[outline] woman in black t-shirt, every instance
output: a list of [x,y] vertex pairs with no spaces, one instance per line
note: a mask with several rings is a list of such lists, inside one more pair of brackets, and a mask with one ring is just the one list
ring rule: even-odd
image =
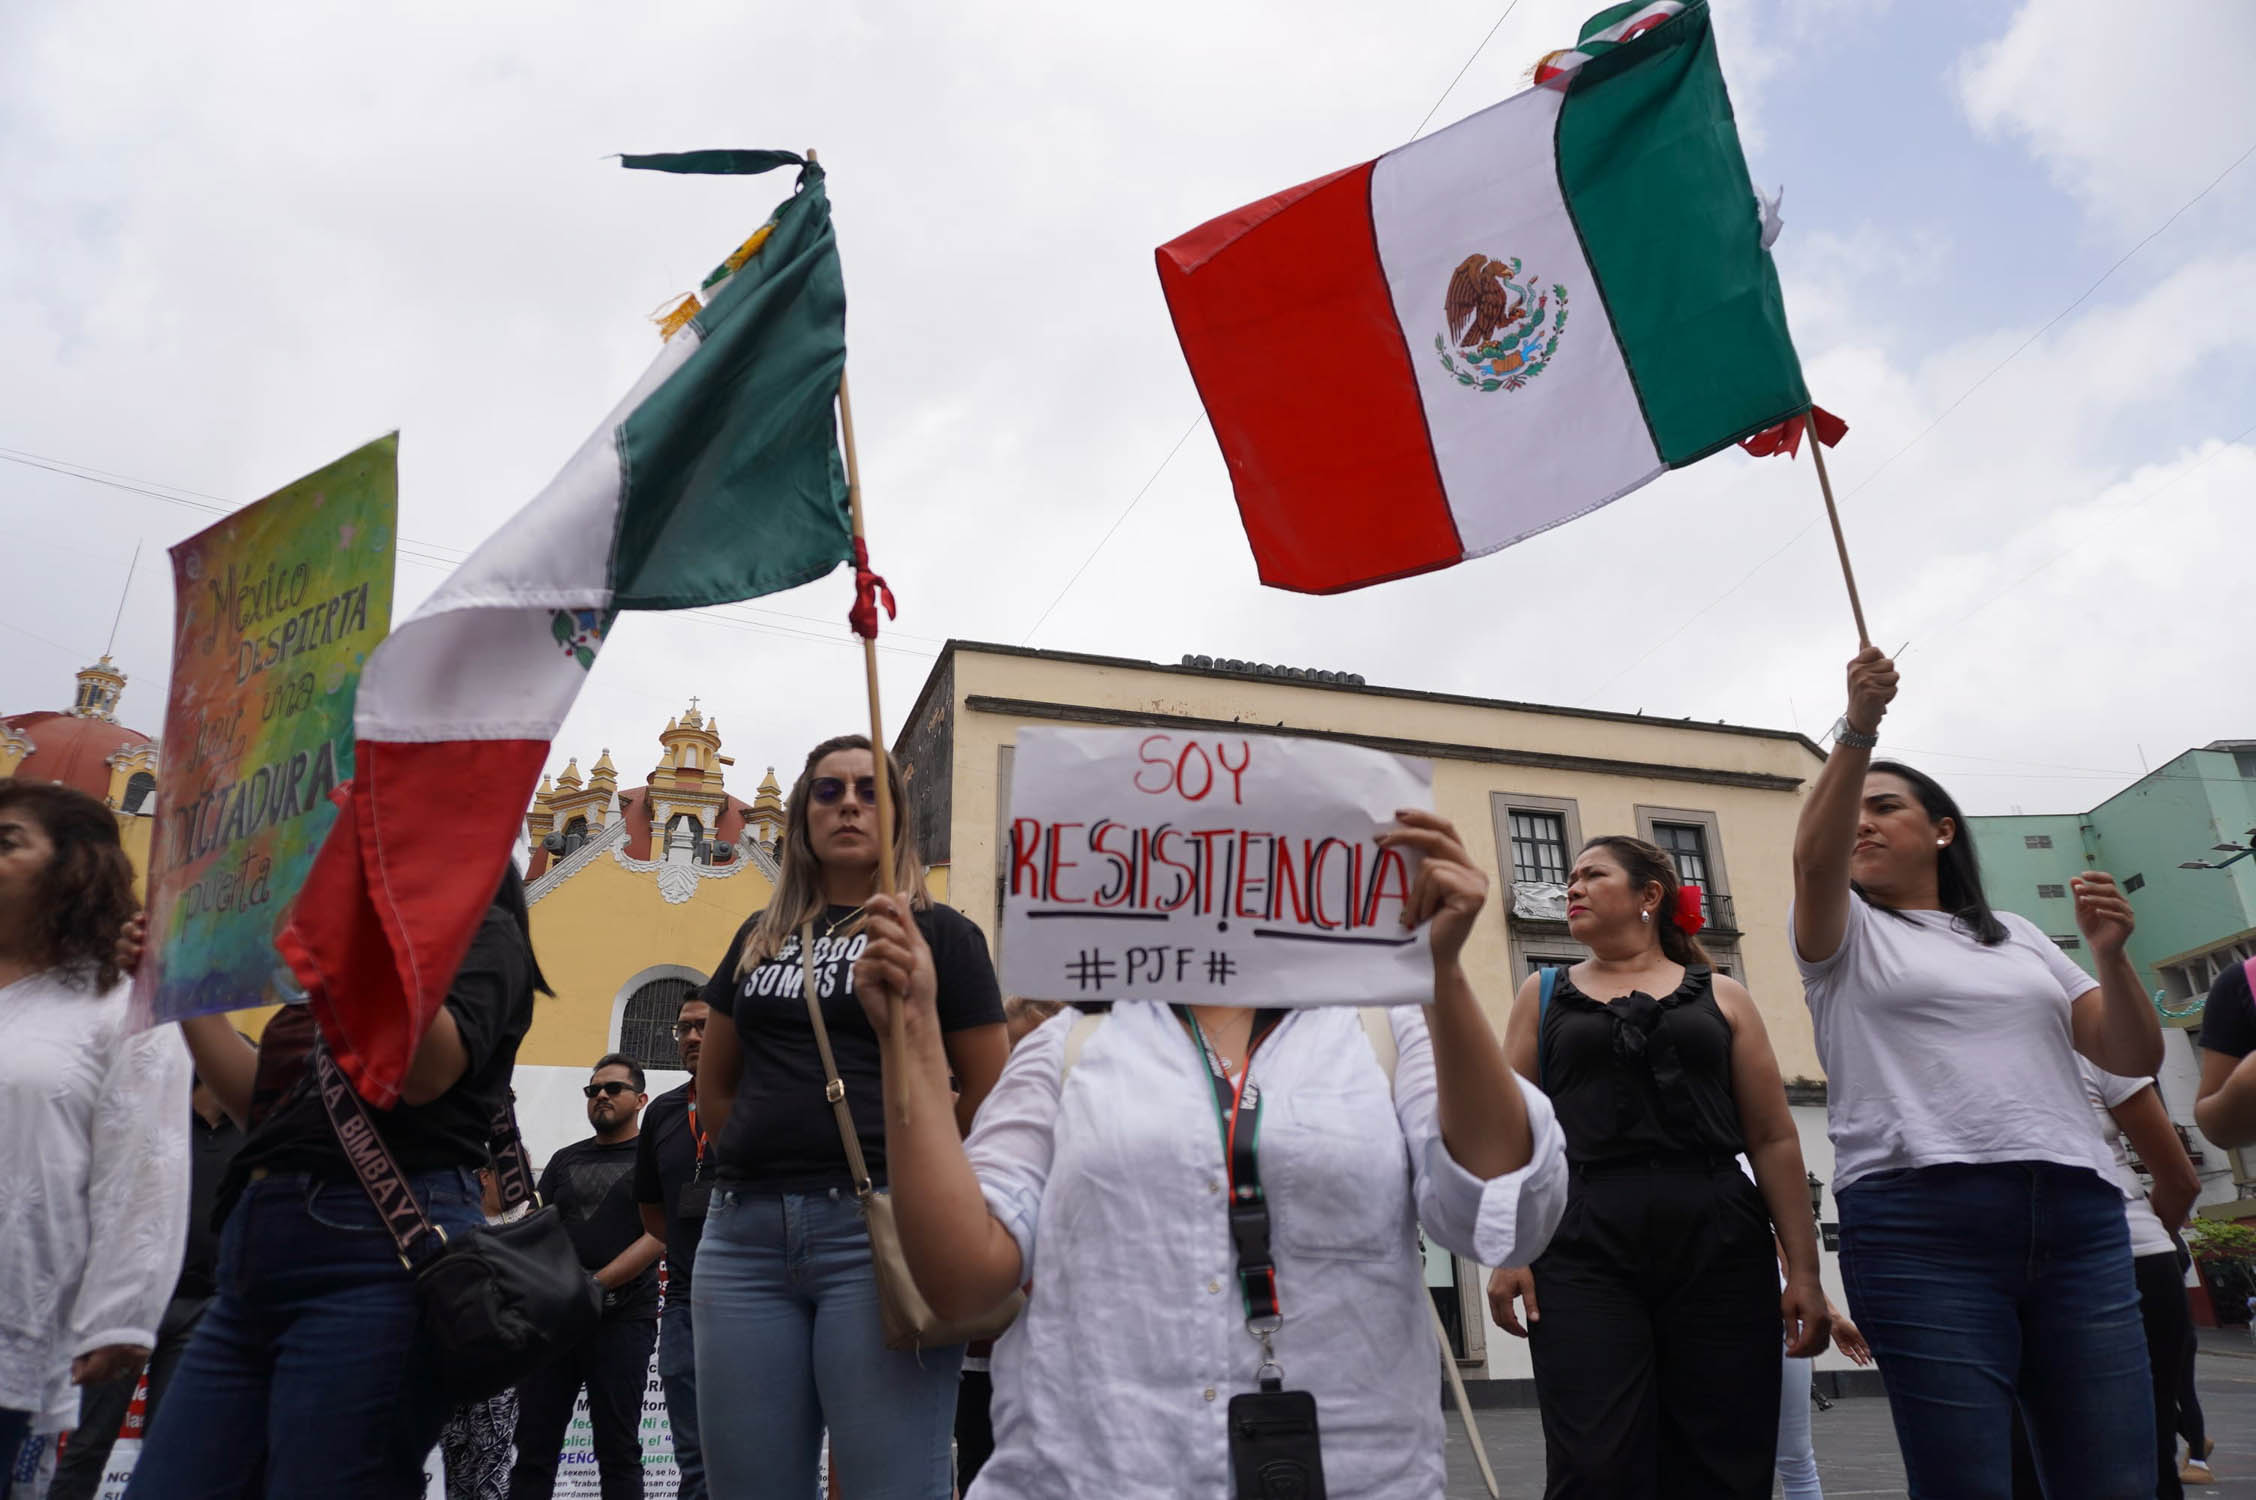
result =
[[[949,1500],[949,1453],[962,1347],[904,1352],[885,1349],[870,1250],[804,994],[810,961],[824,1023],[872,1182],[886,1184],[886,1154],[878,1039],[854,990],[854,963],[868,942],[861,907],[878,889],[874,758],[863,735],[832,738],[812,750],[790,796],[775,900],[740,929],[703,994],[711,1012],[698,1070],[697,1093],[717,1155],[717,1178],[696,1260],[697,1389],[709,1488],[734,1500],[802,1500],[814,1491],[821,1434],[827,1426],[841,1489],[859,1500]],[[966,1130],[1008,1055],[1000,998],[983,935],[960,913],[930,901],[912,833],[905,783],[889,757],[894,863],[883,889],[912,892],[917,925],[934,952],[940,1024],[956,1080],[958,1128]]]
[[[321,1496],[344,1500],[421,1494],[423,1463],[449,1415],[422,1339],[416,1286],[341,1147],[307,1071],[317,1032],[307,1006],[287,1006],[268,1021],[255,1054],[244,1047],[223,1014],[181,1023],[200,1076],[248,1135],[221,1185],[219,1287],[181,1363],[129,1484],[131,1500],[214,1495]],[[443,1007],[414,1054],[397,1107],[367,1112],[430,1219],[451,1236],[484,1223],[478,1168],[488,1161],[491,1122],[506,1098],[519,1044],[531,1022],[535,991],[548,992],[532,953],[524,887],[510,867],[451,982]]]
[[2243,962],[2233,962],[2218,974],[2207,996],[2199,1032],[2202,1068],[2195,1111],[2198,1126],[2213,1142],[2228,1149],[2256,1144],[2256,1065],[2245,1061],[2256,1049],[2256,997],[2252,997],[2248,968]]

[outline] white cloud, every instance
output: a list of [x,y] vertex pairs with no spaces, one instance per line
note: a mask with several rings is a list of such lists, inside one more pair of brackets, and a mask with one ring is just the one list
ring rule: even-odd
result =
[[2256,54],[2256,9],[2238,0],[2187,0],[2128,9],[2109,0],[2025,0],[2003,36],[1963,58],[1956,75],[1963,107],[1982,132],[2021,138],[2061,187],[2078,198],[2095,220],[2123,235],[2142,232],[2177,206],[2256,141],[2256,91],[2249,88],[2249,67]]

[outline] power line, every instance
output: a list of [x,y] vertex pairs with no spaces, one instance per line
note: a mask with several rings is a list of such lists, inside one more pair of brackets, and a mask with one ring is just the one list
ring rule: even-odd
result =
[[[2082,292],[2005,357],[1966,388],[1922,429],[1842,495],[1844,501],[1855,497],[1876,480],[1879,475],[1930,434],[1967,399],[2085,301],[2118,270],[2256,153],[2255,142],[2227,167],[2128,250]],[[1708,603],[1680,621],[1676,628],[1605,682],[1586,702],[1587,706],[1683,634],[1690,626],[1736,593],[1757,574],[1813,531],[1821,518],[1812,518]]]
[[[1201,410],[1079,564],[1019,643],[1026,647],[1142,501],[1193,434],[1207,419]],[[1520,0],[1510,1],[1412,132],[1410,140],[1418,138],[1515,9]]]

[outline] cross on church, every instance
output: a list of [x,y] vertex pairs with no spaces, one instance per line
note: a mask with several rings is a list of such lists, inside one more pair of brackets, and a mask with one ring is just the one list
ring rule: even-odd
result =
[[690,706],[693,714],[698,710],[699,700],[697,696],[693,695]]

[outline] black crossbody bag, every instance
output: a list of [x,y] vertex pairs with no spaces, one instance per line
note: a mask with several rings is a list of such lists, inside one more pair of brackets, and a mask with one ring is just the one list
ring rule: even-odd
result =
[[1248,1332],[1260,1344],[1265,1358],[1257,1374],[1258,1390],[1232,1395],[1227,1408],[1228,1447],[1237,1500],[1326,1500],[1316,1402],[1312,1392],[1285,1389],[1271,1341],[1282,1324],[1271,1242],[1271,1217],[1259,1171],[1258,1145],[1263,1100],[1250,1075],[1257,1046],[1285,1016],[1279,1009],[1256,1011],[1240,1084],[1235,1088],[1186,1007],[1173,1007],[1198,1047],[1212,1084],[1229,1180],[1228,1217]]
[[[602,1313],[602,1289],[581,1263],[556,1208],[540,1207],[516,1221],[486,1225],[452,1239],[426,1215],[361,1100],[323,1045],[315,1049],[316,1088],[340,1145],[416,1284],[422,1335],[434,1352],[441,1391],[455,1404],[478,1401],[509,1388],[595,1329]],[[530,1166],[517,1125],[512,1094],[495,1115],[491,1128],[497,1185],[503,1208],[536,1200]]]

